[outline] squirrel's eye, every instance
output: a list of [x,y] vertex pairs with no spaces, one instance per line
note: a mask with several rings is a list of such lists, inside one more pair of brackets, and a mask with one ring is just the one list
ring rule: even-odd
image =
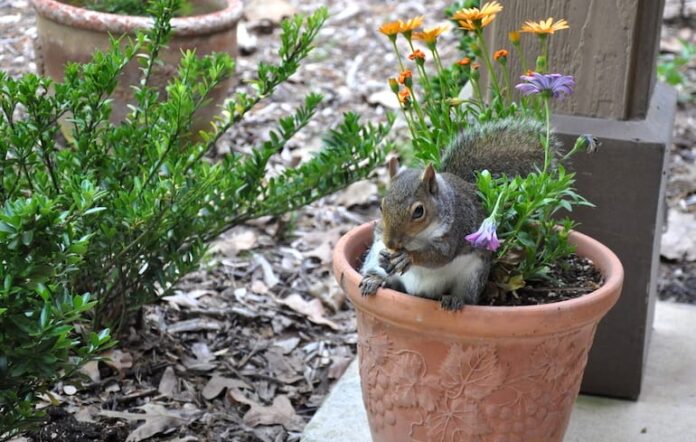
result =
[[416,205],[415,205],[412,211],[412,219],[416,220],[422,218],[424,215],[424,208],[422,204],[418,204]]

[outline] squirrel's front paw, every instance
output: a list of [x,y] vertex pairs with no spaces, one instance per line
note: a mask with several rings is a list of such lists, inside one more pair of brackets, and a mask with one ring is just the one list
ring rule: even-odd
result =
[[388,275],[392,275],[396,273],[401,274],[405,273],[411,265],[410,257],[404,251],[394,252],[385,249],[380,252],[380,266],[385,270]]
[[461,310],[465,305],[466,303],[464,298],[451,295],[443,295],[441,299],[441,306],[444,310],[455,311]]
[[359,284],[359,287],[363,296],[367,296],[374,295],[380,287],[384,286],[385,279],[378,275],[373,274],[369,274],[364,276]]

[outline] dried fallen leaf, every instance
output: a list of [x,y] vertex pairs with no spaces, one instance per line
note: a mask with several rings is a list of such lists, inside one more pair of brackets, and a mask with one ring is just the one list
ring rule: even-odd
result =
[[308,293],[314,297],[319,299],[334,312],[337,312],[341,307],[345,300],[345,293],[340,288],[334,278],[330,278],[318,281],[308,287]]
[[221,322],[208,318],[201,317],[177,322],[168,326],[167,328],[167,332],[174,333],[195,331],[210,330],[215,331],[223,328],[223,324]]
[[328,374],[327,375],[329,379],[339,379],[343,374],[354,358],[343,356],[333,356],[331,364],[328,370]]
[[340,228],[333,228],[327,231],[321,231],[309,232],[302,237],[302,242],[311,249],[303,253],[303,256],[307,258],[312,257],[319,259],[323,264],[329,264],[332,260],[332,256],[334,247],[341,235],[342,229]]
[[377,185],[368,180],[362,180],[354,183],[347,187],[344,191],[340,193],[336,199],[336,203],[347,208],[359,205],[364,205],[370,202],[370,199],[374,198],[377,194]]
[[677,260],[696,261],[696,216],[692,213],[684,213],[677,209],[670,209],[668,215],[668,229],[662,236],[661,255],[668,259]]
[[255,254],[253,258],[257,265],[261,267],[263,273],[263,277],[264,283],[268,288],[271,288],[280,282],[279,278],[275,274],[271,265],[265,257],[261,255]]
[[99,414],[106,417],[136,421],[144,420],[145,422],[128,435],[126,442],[138,442],[163,432],[174,429],[183,425],[187,425],[194,421],[201,415],[201,411],[189,404],[186,404],[183,409],[167,409],[160,404],[148,403],[138,408],[144,411],[144,413],[135,413],[106,410],[101,410]]
[[280,340],[273,342],[273,346],[280,348],[283,354],[288,354],[298,346],[300,342],[300,337],[291,337],[286,339]]
[[264,295],[264,294],[268,293],[268,288],[264,282],[260,280],[256,279],[256,280],[252,281],[250,288],[251,291],[258,294]]
[[176,393],[178,381],[175,373],[173,367],[169,366],[165,370],[158,386],[158,390],[162,395],[171,397]]
[[125,374],[125,371],[133,366],[133,358],[131,354],[117,349],[109,351],[103,355],[104,357],[104,362],[118,371],[119,375],[119,378],[123,378]]
[[251,250],[257,245],[258,237],[254,230],[248,229],[232,233],[232,234],[219,239],[213,242],[210,247],[210,253],[219,253],[219,254],[230,257],[236,256],[239,252]]
[[320,262],[324,264],[328,264],[331,262],[333,254],[333,248],[331,243],[327,241],[328,242],[324,242],[317,247],[304,253],[305,257],[313,257],[319,259]]
[[229,386],[227,389],[227,396],[232,403],[238,403],[248,405],[256,404],[254,401],[246,397],[240,389],[236,387]]
[[215,373],[205,386],[202,392],[203,397],[208,400],[211,400],[220,395],[220,394],[224,389],[249,388],[249,385],[242,381],[237,379],[227,378]]
[[301,431],[304,426],[304,422],[302,418],[296,414],[288,397],[284,395],[280,395],[275,397],[271,406],[265,406],[252,402],[251,407],[243,417],[243,421],[248,425],[254,427],[260,425],[275,425],[279,424],[289,431]]
[[208,345],[204,342],[198,342],[193,344],[191,350],[194,355],[194,359],[186,356],[182,358],[182,362],[185,367],[190,370],[203,371],[208,371],[214,369],[217,365],[215,361],[216,356],[210,352]]
[[99,362],[95,360],[96,361],[89,361],[79,369],[81,373],[89,377],[95,383],[100,381],[101,377],[98,366]]
[[170,303],[175,309],[179,310],[179,307],[195,308],[199,306],[198,298],[204,295],[217,295],[217,292],[209,290],[194,290],[187,292],[177,290],[174,295],[162,297],[162,299]]
[[306,301],[298,294],[292,294],[283,299],[278,299],[278,302],[307,317],[312,322],[329,326],[330,327],[335,330],[339,330],[340,328],[336,323],[324,317],[325,311],[320,299],[314,299],[310,301]]

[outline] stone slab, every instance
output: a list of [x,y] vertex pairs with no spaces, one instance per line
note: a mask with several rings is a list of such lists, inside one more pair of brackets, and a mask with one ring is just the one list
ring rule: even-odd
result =
[[[564,442],[696,442],[696,339],[694,339],[693,326],[696,322],[696,306],[692,306],[667,302],[657,302],[653,335],[646,367],[643,392],[639,401],[635,402],[580,395],[575,406]],[[360,389],[357,361],[354,361],[307,426],[302,438],[303,442],[367,442],[371,440]]]

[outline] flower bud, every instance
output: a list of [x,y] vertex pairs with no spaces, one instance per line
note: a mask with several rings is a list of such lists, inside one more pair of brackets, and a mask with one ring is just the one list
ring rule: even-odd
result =
[[512,31],[508,33],[509,41],[514,45],[518,45],[520,41],[520,32],[516,31]]
[[500,63],[504,65],[506,63],[509,53],[508,51],[504,49],[500,49],[494,53],[494,59]]
[[536,64],[536,71],[541,73],[545,73],[547,70],[547,61],[545,56],[541,55],[537,57]]
[[398,82],[396,78],[389,78],[388,81],[389,86],[392,91],[392,92],[397,93],[399,92],[399,86]]

